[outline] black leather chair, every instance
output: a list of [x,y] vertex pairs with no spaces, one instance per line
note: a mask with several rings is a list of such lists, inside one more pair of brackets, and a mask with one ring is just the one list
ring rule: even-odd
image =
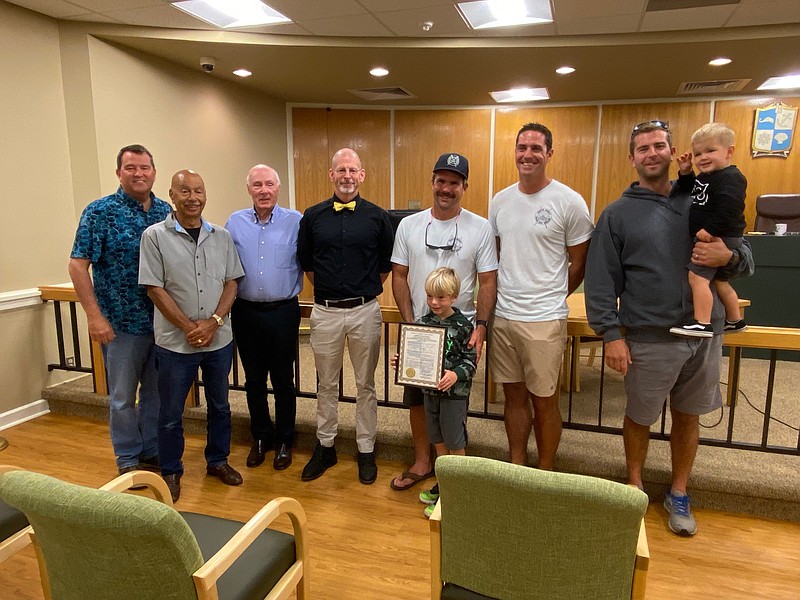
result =
[[788,232],[800,232],[800,194],[764,194],[757,197],[756,206],[755,231],[774,233],[776,223],[786,223]]

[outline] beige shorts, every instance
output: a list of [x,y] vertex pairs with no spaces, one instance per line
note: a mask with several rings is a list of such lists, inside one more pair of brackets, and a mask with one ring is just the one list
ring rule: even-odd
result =
[[493,378],[498,383],[508,383],[525,382],[527,389],[537,397],[550,397],[556,392],[559,380],[559,374],[566,343],[567,331],[567,319],[539,322],[510,321],[501,317],[496,317],[493,324],[490,363]]

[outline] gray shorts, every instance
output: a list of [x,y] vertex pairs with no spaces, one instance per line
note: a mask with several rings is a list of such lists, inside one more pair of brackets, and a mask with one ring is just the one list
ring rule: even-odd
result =
[[624,380],[627,398],[626,416],[640,425],[650,426],[658,420],[665,400],[669,395],[671,408],[684,414],[700,415],[709,413],[721,406],[722,398],[719,385],[722,341],[722,335],[716,335],[712,338],[695,338],[653,343],[628,340],[632,361]]
[[[719,268],[715,267],[709,267],[696,265],[690,261],[687,264],[687,269],[699,276],[710,281],[714,280],[727,281],[727,276],[719,274]],[[723,242],[725,243],[726,247],[732,250],[741,248],[743,237],[722,237]],[[696,242],[698,238],[694,238],[694,242]]]
[[467,444],[467,433],[466,428],[468,404],[468,398],[448,397],[436,396],[424,393],[424,400],[426,424],[429,440],[432,444],[444,444],[448,450],[460,450],[465,448]]
[[423,392],[422,388],[410,386],[405,386],[403,396],[403,404],[408,407],[419,406],[423,405]]

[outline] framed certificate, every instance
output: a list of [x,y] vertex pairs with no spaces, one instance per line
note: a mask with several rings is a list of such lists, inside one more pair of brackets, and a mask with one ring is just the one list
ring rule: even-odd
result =
[[401,385],[412,386],[431,389],[435,389],[444,372],[444,359],[447,328],[442,326],[401,323],[399,327],[398,346],[398,356],[395,383]]

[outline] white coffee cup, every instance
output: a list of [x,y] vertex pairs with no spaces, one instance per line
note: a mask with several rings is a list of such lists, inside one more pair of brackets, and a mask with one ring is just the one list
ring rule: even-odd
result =
[[778,235],[783,235],[787,233],[787,224],[783,223],[776,223],[775,226],[775,234]]

